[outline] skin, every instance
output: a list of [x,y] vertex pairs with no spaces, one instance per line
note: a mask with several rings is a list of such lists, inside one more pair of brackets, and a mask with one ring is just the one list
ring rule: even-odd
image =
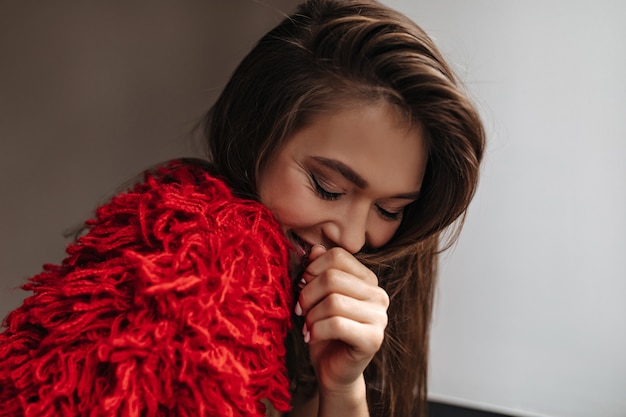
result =
[[292,245],[297,256],[309,262],[303,275],[303,285],[294,313],[304,316],[303,339],[309,344],[311,360],[318,378],[319,392],[313,399],[303,403],[294,400],[293,416],[368,416],[363,371],[382,344],[387,323],[388,294],[379,286],[377,276],[353,256],[365,247],[379,248],[391,239],[401,222],[403,208],[418,197],[427,161],[427,152],[422,131],[403,122],[393,106],[383,103],[366,105],[353,103],[319,116],[294,134],[271,160],[259,183],[260,200],[272,211]]

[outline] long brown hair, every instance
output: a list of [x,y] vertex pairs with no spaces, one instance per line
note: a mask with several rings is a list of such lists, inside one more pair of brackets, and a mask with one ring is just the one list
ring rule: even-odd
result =
[[[380,284],[390,295],[389,321],[386,337],[382,347],[366,371],[371,414],[390,416],[425,415],[429,332],[438,255],[457,235],[477,185],[480,161],[484,150],[485,136],[479,115],[452,71],[428,35],[407,17],[377,2],[368,0],[309,0],[262,38],[236,69],[218,100],[207,115],[205,127],[209,157],[220,175],[240,195],[256,198],[258,180],[273,155],[295,131],[303,126],[315,115],[346,103],[368,103],[385,101],[396,106],[412,125],[423,130],[428,142],[429,156],[420,198],[406,209],[401,226],[388,244],[374,252],[358,254],[359,258],[377,273]],[[310,367],[295,366],[305,363],[306,350],[299,337],[294,337],[294,381],[301,386],[314,377]],[[448,240],[442,243],[442,232],[451,228]]]

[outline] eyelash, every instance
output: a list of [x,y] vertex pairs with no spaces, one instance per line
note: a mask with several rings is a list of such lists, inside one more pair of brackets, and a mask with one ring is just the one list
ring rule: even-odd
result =
[[341,197],[344,193],[337,193],[331,192],[327,190],[323,187],[320,184],[316,176],[312,174],[310,174],[310,175],[315,187],[315,190],[320,197],[326,200],[336,200]]
[[[310,176],[314,184],[316,193],[323,199],[331,201],[336,200],[341,197],[345,193],[337,193],[331,192],[325,189],[320,183],[316,176],[310,173]],[[401,217],[403,211],[395,212],[390,212],[377,205],[376,207],[379,213],[383,219],[390,221],[398,221]]]
[[397,221],[401,218],[402,212],[403,211],[395,212],[390,212],[377,205],[376,207],[380,215],[386,220],[393,221]]

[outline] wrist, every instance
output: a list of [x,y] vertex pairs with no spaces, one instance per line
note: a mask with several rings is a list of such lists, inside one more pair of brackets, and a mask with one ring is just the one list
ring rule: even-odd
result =
[[369,415],[368,410],[366,392],[366,387],[364,379],[362,375],[359,379],[347,385],[319,386],[319,416],[323,417],[336,415],[365,416]]

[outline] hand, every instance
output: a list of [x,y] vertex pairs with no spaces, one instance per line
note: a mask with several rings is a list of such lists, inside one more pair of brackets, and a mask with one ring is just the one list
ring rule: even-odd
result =
[[306,283],[300,294],[296,311],[306,317],[303,329],[304,340],[309,343],[311,360],[317,374],[320,394],[347,394],[357,389],[364,392],[363,372],[383,342],[385,329],[388,321],[387,312],[389,298],[387,294],[378,284],[378,279],[375,274],[361,263],[350,253],[339,247],[327,250],[322,246],[318,245],[312,248],[309,258],[310,263],[307,267],[303,277]]

